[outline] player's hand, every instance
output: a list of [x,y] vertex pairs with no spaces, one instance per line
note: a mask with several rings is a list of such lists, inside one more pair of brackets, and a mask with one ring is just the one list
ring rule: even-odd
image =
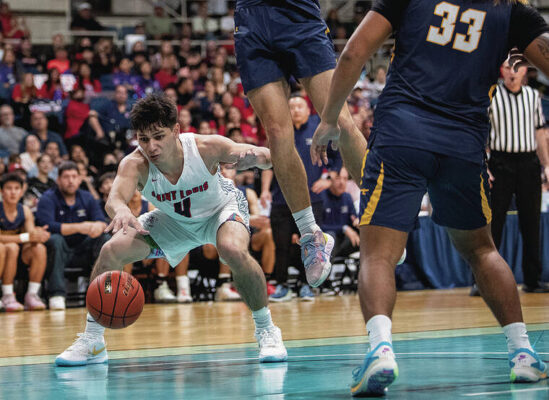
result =
[[262,147],[252,147],[244,151],[240,152],[238,156],[238,160],[235,164],[235,168],[238,170],[245,170],[256,166],[261,169],[268,169],[272,167],[270,155],[270,151],[266,148]]
[[527,60],[521,52],[515,47],[510,50],[508,56],[507,61],[512,69],[516,72],[517,72],[520,67],[525,66],[529,66],[529,64]]
[[47,231],[48,225],[43,226],[45,227],[35,227],[34,231],[29,232],[29,241],[32,242],[39,243],[43,243],[50,239],[50,233]]
[[349,239],[351,243],[354,247],[358,247],[360,244],[360,239],[359,235],[355,230],[350,227],[347,227],[344,232],[344,233]]
[[137,230],[138,233],[142,235],[148,235],[149,233],[141,224],[138,219],[134,216],[129,209],[123,209],[117,213],[109,225],[104,230],[105,233],[112,232],[113,235],[122,230],[125,235],[127,233],[128,227],[132,227]]
[[311,149],[310,150],[312,164],[321,167],[323,163],[327,165],[328,164],[327,149],[328,143],[332,140],[332,149],[337,150],[340,133],[340,131],[337,125],[333,125],[323,122],[321,122],[317,128],[312,139]]
[[495,181],[495,177],[494,177],[489,169],[487,169],[487,173],[489,178],[488,180],[490,189],[492,189],[493,183]]

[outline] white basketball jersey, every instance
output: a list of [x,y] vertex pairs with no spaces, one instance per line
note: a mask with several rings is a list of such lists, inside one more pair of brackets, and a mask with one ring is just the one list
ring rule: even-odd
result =
[[[154,205],[172,218],[183,221],[198,221],[210,217],[219,211],[232,199],[237,198],[237,190],[232,181],[223,177],[219,170],[213,175],[208,170],[198,150],[193,133],[184,133],[179,135],[184,154],[184,167],[181,175],[176,184],[172,184],[149,159],[149,169],[147,181],[141,193]],[[147,157],[144,151],[139,147],[143,155]]]

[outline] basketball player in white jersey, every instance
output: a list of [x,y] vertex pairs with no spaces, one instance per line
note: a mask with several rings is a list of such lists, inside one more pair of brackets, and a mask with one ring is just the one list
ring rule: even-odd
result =
[[[138,101],[131,113],[131,123],[137,134],[139,148],[124,158],[120,165],[105,207],[112,221],[105,231],[112,231],[113,236],[103,247],[91,275],[90,281],[104,272],[115,269],[122,270],[124,265],[150,257],[164,256],[174,268],[191,249],[207,243],[215,245],[222,260],[231,267],[235,284],[243,300],[251,310],[256,329],[255,336],[259,343],[259,362],[278,362],[287,360],[287,353],[282,340],[280,329],[273,324],[269,310],[265,278],[259,264],[249,255],[248,248],[250,235],[248,225],[249,216],[247,203],[241,192],[235,188],[232,182],[222,177],[219,171],[219,163],[232,163],[238,170],[252,167],[271,168],[270,152],[267,148],[237,143],[218,135],[201,136],[190,133],[180,134],[176,106],[164,96],[152,95]],[[88,314],[85,332],[66,350],[55,359],[58,366],[72,366],[106,362],[108,358],[103,335],[105,330]],[[136,218],[127,205],[137,188],[157,209]]]

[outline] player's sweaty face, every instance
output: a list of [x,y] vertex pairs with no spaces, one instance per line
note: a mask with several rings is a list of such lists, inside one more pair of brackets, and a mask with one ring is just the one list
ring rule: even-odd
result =
[[172,129],[165,127],[161,128],[155,128],[146,132],[138,132],[137,136],[139,144],[146,154],[149,159],[154,163],[159,161],[163,154],[170,145],[176,145],[173,142],[173,138]]

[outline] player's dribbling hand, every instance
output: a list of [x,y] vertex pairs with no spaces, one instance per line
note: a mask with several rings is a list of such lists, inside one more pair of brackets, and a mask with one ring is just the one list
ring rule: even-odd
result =
[[118,212],[113,219],[109,225],[105,228],[104,232],[107,233],[112,231],[113,235],[122,230],[125,235],[128,231],[128,227],[133,227],[139,234],[144,235],[148,235],[149,233],[141,224],[137,218],[133,215],[129,209],[127,210],[123,210]]
[[310,151],[312,164],[321,167],[323,163],[328,165],[327,149],[328,143],[332,140],[332,149],[337,150],[338,143],[340,132],[338,126],[329,124],[322,121],[317,128],[313,137]]
[[256,166],[261,169],[268,169],[272,167],[270,156],[270,152],[267,148],[261,147],[253,147],[239,153],[239,160],[235,164],[235,168],[238,170],[243,170],[251,168]]

